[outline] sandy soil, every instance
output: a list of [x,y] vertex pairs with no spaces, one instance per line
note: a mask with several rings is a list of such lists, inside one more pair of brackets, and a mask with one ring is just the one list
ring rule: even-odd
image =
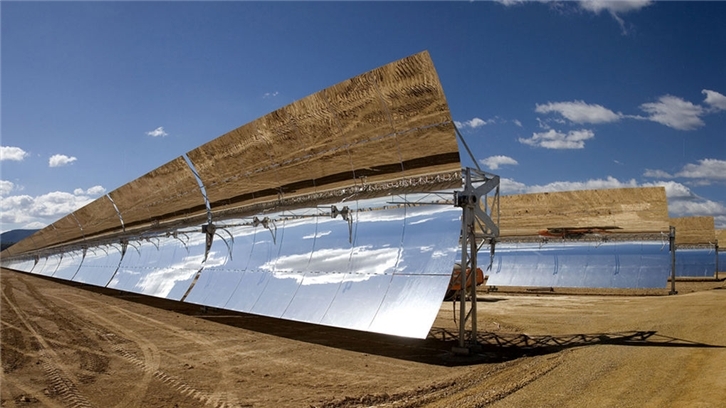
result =
[[452,303],[444,303],[428,340],[415,340],[348,331],[203,308],[102,289],[57,282],[50,279],[2,270],[1,406],[94,407],[441,407],[464,406],[522,407],[643,406],[721,407],[726,406],[726,282],[678,283],[678,296],[598,296],[577,294],[481,293],[479,306],[480,352],[467,358],[450,354],[455,338]]

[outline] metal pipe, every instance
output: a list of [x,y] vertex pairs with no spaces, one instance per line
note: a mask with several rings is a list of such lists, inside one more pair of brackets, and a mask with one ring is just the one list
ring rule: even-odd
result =
[[470,266],[471,293],[470,291],[471,301],[471,316],[472,320],[471,327],[471,336],[470,340],[472,344],[476,344],[477,338],[477,299],[476,290],[478,273],[477,272],[477,253],[478,253],[473,222],[472,224],[469,237],[471,238],[470,244],[471,248]]
[[717,280],[719,277],[719,269],[720,271],[719,262],[719,246],[717,242],[715,245],[715,254],[716,258],[715,267],[715,276]]
[[670,226],[669,235],[669,239],[671,255],[671,289],[669,293],[671,295],[678,294],[675,287],[676,265],[676,243],[675,245],[676,230],[675,226]]
[[[476,159],[472,153],[468,145],[462,135],[454,123],[454,127],[457,135],[464,146],[470,157],[473,161],[475,166],[476,166],[477,170],[481,171],[481,169]],[[467,170],[468,172],[468,167]]]
[[[465,345],[466,305],[466,267],[468,260],[467,255],[467,246],[469,235],[469,228],[471,213],[469,210],[468,205],[463,205],[462,208],[463,212],[462,217],[462,238],[461,236],[462,254],[460,276],[459,302],[460,302],[459,336],[459,347],[463,349]],[[470,169],[467,167],[465,174],[465,194],[469,193],[468,188],[470,185]]]

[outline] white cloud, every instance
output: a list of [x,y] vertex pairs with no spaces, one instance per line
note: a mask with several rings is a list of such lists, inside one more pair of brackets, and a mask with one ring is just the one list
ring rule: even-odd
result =
[[47,223],[39,222],[31,222],[26,224],[21,228],[24,229],[41,229],[47,226],[48,225]]
[[674,177],[670,174],[662,170],[652,169],[646,169],[643,175],[644,177],[653,178],[671,178]]
[[682,170],[677,173],[675,176],[689,178],[698,178],[720,180],[726,180],[726,160],[710,159],[703,159],[698,161],[698,164],[694,164],[690,163],[685,165]]
[[4,180],[0,180],[0,196],[5,196],[11,193],[15,188],[15,184],[9,181]]
[[512,121],[516,126],[521,127],[523,127],[522,123],[519,120],[515,119]]
[[658,181],[654,182],[642,183],[641,186],[646,187],[656,187],[654,186],[664,187],[666,191],[666,196],[670,199],[693,199],[697,197],[688,187],[680,183],[673,181]]
[[495,0],[495,2],[499,3],[505,6],[512,6],[522,4],[526,2],[528,0]]
[[149,136],[154,137],[163,137],[168,136],[168,133],[164,131],[163,127],[159,127],[155,129],[145,133]]
[[701,92],[706,95],[706,99],[703,101],[707,104],[710,105],[713,110],[726,110],[726,96],[717,92],[705,89]]
[[[33,221],[32,217],[29,210],[33,202],[33,197],[25,195],[17,196],[0,197],[0,221],[5,231],[5,228],[9,229],[23,228],[22,224]],[[21,225],[16,227],[15,228],[14,224]]]
[[536,118],[539,128],[544,129],[542,130],[547,130],[551,129],[551,126],[547,123],[548,121],[543,120],[540,118]]
[[502,177],[500,180],[500,192],[502,195],[521,194],[526,193],[528,188],[525,183],[518,182],[512,179]]
[[724,215],[720,215],[714,216],[714,221],[716,230],[717,229],[726,229],[726,214]]
[[[615,112],[598,104],[589,104],[581,100],[577,100],[569,102],[549,102],[545,104],[536,104],[535,112],[543,114],[556,113],[572,123],[579,124],[596,124],[617,122],[624,118],[644,120],[648,120],[662,124],[678,130],[693,130],[705,125],[702,119],[705,114],[726,110],[726,96],[714,91],[703,89],[702,93],[706,95],[703,105],[694,104],[679,97],[668,95],[660,96],[656,102],[642,103],[639,108],[647,113],[647,116],[633,115],[627,115],[619,112]],[[547,130],[551,129],[550,123],[558,123],[563,124],[568,123],[560,118],[551,118],[543,119],[537,118],[540,128]]]
[[273,91],[275,92],[268,92],[263,94],[263,98],[270,98],[275,97],[279,95],[279,92],[277,91]]
[[484,120],[480,118],[476,117],[470,120],[462,122],[456,121],[454,122],[457,128],[461,128],[462,129],[467,127],[472,129],[480,127],[486,125],[490,124],[495,123],[495,119]]
[[622,114],[616,113],[598,104],[588,104],[580,100],[571,102],[552,102],[545,104],[537,104],[535,111],[544,114],[553,112],[558,113],[572,122],[580,124],[589,123],[594,124],[616,122],[622,117]]
[[49,167],[58,167],[67,165],[71,164],[77,160],[77,157],[68,156],[60,154],[56,154],[51,156],[49,160]]
[[606,179],[592,179],[584,181],[557,181],[542,185],[527,185],[511,179],[502,178],[500,182],[500,190],[502,194],[518,194],[544,192],[602,189],[634,187],[638,185],[635,179],[625,181],[621,181],[609,175]]
[[73,194],[79,196],[83,195],[98,196],[104,194],[106,190],[105,188],[99,185],[90,188],[86,190],[81,189],[83,188],[78,188],[73,191]]
[[548,130],[550,131],[539,133],[533,133],[532,137],[528,139],[520,138],[518,139],[520,143],[527,144],[531,146],[540,147],[551,149],[580,149],[584,148],[584,141],[594,138],[594,133],[590,130],[585,129],[569,131],[567,134],[552,129]]
[[30,155],[22,149],[18,147],[4,146],[0,146],[0,161],[4,161],[8,160],[13,161],[21,161]]
[[558,181],[539,186],[537,185],[529,187],[528,190],[532,192],[567,191],[578,190],[607,189],[615,188],[636,187],[638,183],[633,179],[622,182],[611,176],[609,176],[605,179],[592,179],[582,182],[562,181]]
[[679,130],[692,130],[703,126],[704,124],[700,117],[704,114],[704,109],[700,106],[671,95],[660,96],[657,102],[643,104],[639,107],[650,115],[647,119],[667,126]]
[[[597,14],[603,11],[608,12],[619,24],[624,35],[628,32],[623,19],[619,15],[634,11],[637,11],[654,3],[654,0],[579,0],[578,5],[580,9]],[[514,6],[523,4],[529,2],[545,3],[549,5],[551,9],[558,10],[564,9],[563,2],[548,0],[494,0],[505,6]]]
[[652,186],[661,186],[665,187],[668,200],[668,207],[670,215],[678,217],[685,216],[712,216],[726,220],[726,207],[724,204],[701,197],[692,192],[686,185],[672,181],[645,183],[641,185],[645,187]]
[[41,228],[78,209],[90,203],[106,191],[102,186],[95,186],[85,190],[76,188],[73,193],[57,191],[33,197],[28,195],[0,196],[0,221],[3,225],[3,230],[8,230],[22,228]]
[[514,159],[510,157],[501,155],[497,155],[495,156],[491,156],[480,160],[480,162],[488,167],[489,169],[494,170],[498,169],[501,165],[518,165],[518,162]]
[[602,11],[607,11],[619,24],[623,35],[627,34],[628,32],[625,22],[620,15],[633,11],[636,11],[653,4],[653,0],[580,0],[579,5],[581,9],[598,14]]
[[93,196],[98,196],[102,195],[106,192],[105,188],[99,185],[96,185],[86,190],[85,194]]
[[596,13],[603,11],[607,11],[611,13],[625,13],[639,10],[652,4],[653,0],[581,0],[579,4],[582,9]]
[[726,180],[726,160],[712,159],[700,159],[697,164],[691,163],[684,165],[682,169],[673,175],[661,170],[646,169],[644,176],[654,178],[668,178],[679,177],[702,180],[696,183],[705,185],[710,184],[710,180]]
[[703,199],[695,199],[691,200],[669,200],[669,212],[677,216],[722,216],[726,215],[726,206],[720,203],[711,200]]

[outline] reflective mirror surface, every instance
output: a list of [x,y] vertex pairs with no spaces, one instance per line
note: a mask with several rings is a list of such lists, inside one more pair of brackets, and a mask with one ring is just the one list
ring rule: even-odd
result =
[[688,249],[678,248],[676,251],[676,276],[685,277],[714,277],[716,273],[716,253],[712,248],[708,249]]
[[109,281],[118,268],[122,257],[122,249],[120,244],[113,244],[88,248],[85,253],[82,264],[76,273],[71,279],[76,282],[84,283],[99,286],[105,286]]
[[589,244],[577,243],[515,244],[498,243],[492,269],[488,274],[487,285],[492,286],[611,288],[665,288],[670,271],[670,253],[667,245],[657,242],[606,242]]
[[453,207],[451,191],[443,198],[434,192],[462,187],[461,166],[455,129],[439,79],[428,52],[421,52],[351,78],[283,107],[212,140],[126,184],[47,227],[3,253],[19,260],[12,264],[36,273],[135,293],[285,319],[412,337],[425,337],[437,313],[449,281],[461,231],[460,208]]
[[[227,220],[228,227],[217,228],[209,257],[185,301],[262,315],[333,326],[413,337],[425,337],[438,311],[449,281],[456,254],[461,225],[460,212],[450,204],[409,207],[405,205],[383,205],[387,200],[373,199],[350,203],[341,203],[300,211],[270,214],[267,227],[244,219]],[[351,210],[344,219],[339,215],[333,218],[333,205],[337,210],[347,206],[361,210]]]

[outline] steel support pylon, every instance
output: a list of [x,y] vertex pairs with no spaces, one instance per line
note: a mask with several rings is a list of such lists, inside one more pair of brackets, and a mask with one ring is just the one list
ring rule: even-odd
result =
[[[455,192],[455,205],[462,208],[461,257],[460,287],[458,294],[460,308],[459,322],[459,339],[458,344],[452,351],[456,354],[469,354],[477,345],[477,295],[476,290],[477,280],[478,251],[484,244],[488,244],[490,248],[490,255],[489,270],[492,263],[496,241],[499,236],[499,189],[500,177],[477,169],[465,168],[463,172],[464,182],[464,190]],[[490,203],[487,196],[491,191],[495,191]],[[471,328],[467,335],[467,321]]]

